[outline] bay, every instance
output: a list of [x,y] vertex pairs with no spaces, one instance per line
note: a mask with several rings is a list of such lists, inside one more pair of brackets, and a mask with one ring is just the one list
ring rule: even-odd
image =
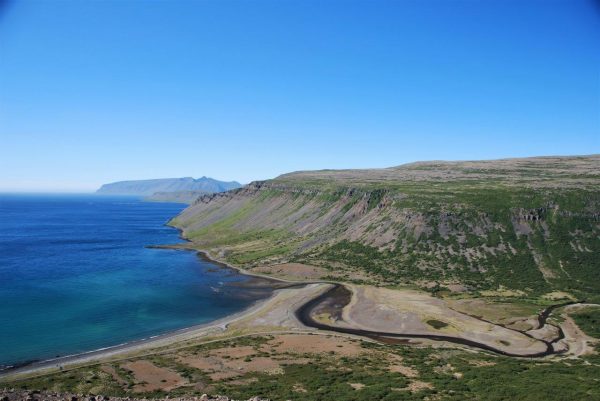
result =
[[215,320],[240,311],[272,293],[268,288],[244,290],[244,283],[252,279],[199,257],[193,252],[150,248],[146,246],[182,242],[176,230],[164,224],[184,208],[182,204],[144,202],[134,197],[112,197],[88,195],[30,195],[0,194],[0,365],[6,366],[79,353],[120,344]]

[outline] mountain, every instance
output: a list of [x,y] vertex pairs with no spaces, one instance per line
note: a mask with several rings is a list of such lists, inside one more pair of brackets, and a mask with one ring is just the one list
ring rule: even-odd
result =
[[225,182],[206,177],[196,179],[189,177],[183,178],[172,178],[144,180],[124,181],[101,185],[103,186],[95,192],[99,194],[125,195],[148,196],[160,192],[197,191],[213,193],[216,192],[222,192],[241,187],[239,183],[234,181],[230,182]]
[[326,269],[330,276],[346,281],[365,282],[380,285],[409,285],[424,288],[449,288],[459,286],[475,291],[490,291],[523,295],[538,295],[560,290],[581,297],[600,295],[600,155],[568,157],[550,157],[458,162],[422,162],[382,169],[306,171],[285,174],[272,180],[255,182],[234,191],[203,196],[171,221],[195,246],[229,262],[249,269],[284,262],[298,262]]

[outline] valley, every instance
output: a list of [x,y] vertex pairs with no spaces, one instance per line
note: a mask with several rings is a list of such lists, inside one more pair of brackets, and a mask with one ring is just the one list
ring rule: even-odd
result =
[[257,396],[273,399],[395,400],[538,399],[542,391],[546,400],[572,399],[574,387],[580,400],[598,400],[600,294],[600,156],[498,160],[482,162],[426,162],[379,170],[316,171],[292,173],[229,191],[201,196],[170,222],[188,242],[157,247],[193,251],[247,274],[277,282],[273,296],[236,315],[205,325],[116,349],[28,366],[2,374],[5,385],[42,391],[91,393],[122,397],[155,398],[224,394],[239,400]]

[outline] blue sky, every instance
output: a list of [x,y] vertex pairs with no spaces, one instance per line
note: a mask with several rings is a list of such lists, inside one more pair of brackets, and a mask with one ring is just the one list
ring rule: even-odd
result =
[[248,182],[302,169],[384,167],[420,160],[460,160],[543,155],[600,153],[600,4],[596,1],[239,1],[0,1],[0,191],[90,191],[103,183],[117,180],[206,175],[220,179]]

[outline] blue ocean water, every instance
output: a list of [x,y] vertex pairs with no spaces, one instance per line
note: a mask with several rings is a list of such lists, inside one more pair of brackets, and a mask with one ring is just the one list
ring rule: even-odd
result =
[[181,242],[177,231],[163,224],[185,207],[181,204],[144,202],[134,198],[85,195],[0,195],[0,366],[73,354],[119,344],[214,320],[244,309],[259,298],[267,296],[269,291],[245,291],[238,286],[249,278],[200,258],[193,252],[145,248],[149,245]]

